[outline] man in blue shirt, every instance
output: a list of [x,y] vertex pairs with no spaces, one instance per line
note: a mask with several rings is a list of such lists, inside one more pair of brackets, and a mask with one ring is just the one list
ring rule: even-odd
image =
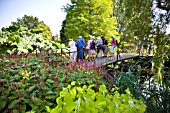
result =
[[81,60],[85,59],[84,53],[84,49],[86,45],[84,38],[81,37],[83,36],[79,36],[78,40],[76,41],[78,53],[77,56],[78,54],[77,58]]

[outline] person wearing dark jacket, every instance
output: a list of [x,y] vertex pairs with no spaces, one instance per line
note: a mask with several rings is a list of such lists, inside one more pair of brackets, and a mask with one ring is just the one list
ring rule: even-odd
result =
[[104,49],[103,48],[104,57],[107,57],[107,55],[109,51],[108,45],[108,41],[106,40],[104,36],[101,37],[103,43]]

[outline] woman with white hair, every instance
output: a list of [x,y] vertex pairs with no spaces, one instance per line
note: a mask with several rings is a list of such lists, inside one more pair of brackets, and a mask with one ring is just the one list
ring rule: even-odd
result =
[[76,43],[77,42],[73,41],[73,39],[69,39],[69,44],[68,45],[70,48],[70,61],[72,61],[76,62],[77,54],[77,50]]

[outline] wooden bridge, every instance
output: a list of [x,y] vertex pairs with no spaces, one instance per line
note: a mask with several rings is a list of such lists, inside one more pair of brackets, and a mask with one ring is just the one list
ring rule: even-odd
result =
[[[98,66],[101,65],[103,66],[115,63],[120,61],[124,61],[124,60],[137,58],[141,55],[133,53],[132,53],[122,53],[114,55],[114,57],[112,56],[103,57],[99,58],[95,58],[94,60],[88,60],[89,67],[91,65],[95,65],[94,64]],[[62,54],[67,53],[65,54],[69,54],[72,52],[66,51],[65,52],[63,51],[67,49],[63,48],[59,50],[58,53]]]
[[[117,62],[129,59],[133,59],[139,57],[139,54],[129,53],[122,53],[118,55],[114,55],[114,57],[112,56],[97,58],[95,58],[93,64],[98,65],[102,65],[103,66],[111,64]],[[91,64],[91,61],[90,62]]]

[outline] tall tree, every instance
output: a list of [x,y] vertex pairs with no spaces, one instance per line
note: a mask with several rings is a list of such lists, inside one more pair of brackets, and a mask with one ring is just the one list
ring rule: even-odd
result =
[[148,43],[146,41],[152,40],[152,43],[157,46],[154,56],[154,67],[155,71],[157,74],[157,79],[155,80],[161,81],[162,79],[161,70],[163,65],[165,53],[169,52],[170,45],[168,45],[169,32],[168,34],[167,29],[170,20],[169,15],[170,11],[169,10],[169,1],[167,0],[117,0],[117,2],[115,2],[115,6],[114,15],[117,16],[118,26],[120,34],[122,34],[121,38],[124,40],[128,41],[132,41],[133,37],[136,36],[144,43]]
[[[48,39],[51,40],[52,38],[52,33],[49,27],[42,21],[41,21],[36,17],[25,15],[21,18],[19,18],[18,17],[17,22],[12,22],[12,25],[11,26],[25,27],[26,28],[29,30],[33,30],[31,31],[35,33],[40,33],[40,31],[43,35],[44,39]],[[38,31],[36,30],[34,29],[38,29]]]
[[114,15],[117,17],[118,26],[119,30],[119,32],[122,32],[122,40],[129,41],[133,40],[134,38],[134,36],[136,36],[142,40],[146,37],[150,36],[149,35],[151,24],[152,13],[151,9],[152,5],[152,1],[148,0],[149,1],[143,0],[123,0],[116,0],[118,1],[114,3],[115,5]]
[[68,38],[78,39],[76,38],[80,35],[82,35],[87,41],[87,38],[88,40],[90,35],[94,35],[96,36],[101,35],[105,35],[107,38],[111,34],[119,35],[118,34],[116,26],[117,25],[116,21],[116,17],[112,16],[113,8],[112,4],[112,0],[83,0],[85,1],[79,0],[72,0],[70,5],[67,5],[67,7],[65,7],[65,11],[67,12],[66,19],[65,31],[64,35]]
[[62,43],[68,42],[68,40],[66,36],[65,35],[66,29],[65,31],[66,21],[65,19],[62,23],[62,27],[60,31],[60,38]]
[[28,29],[33,29],[37,28],[39,23],[43,23],[43,21],[38,21],[40,20],[36,17],[25,15],[21,18],[17,18],[17,22],[12,22],[12,25],[21,26],[26,27]]

